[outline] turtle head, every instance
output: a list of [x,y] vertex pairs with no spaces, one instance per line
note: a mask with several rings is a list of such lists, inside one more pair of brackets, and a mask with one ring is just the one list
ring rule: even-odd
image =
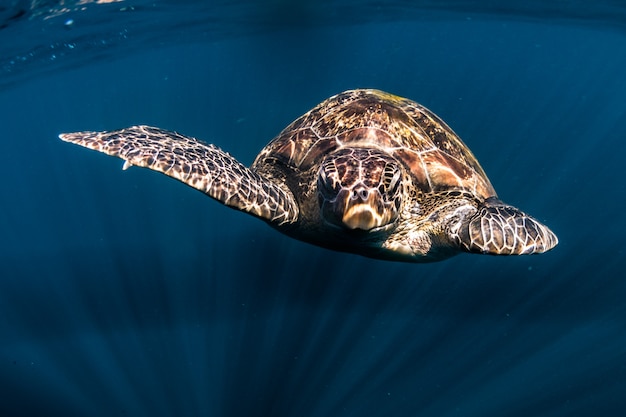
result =
[[318,198],[322,217],[327,222],[333,225],[353,230],[371,231],[389,225],[397,219],[402,202],[402,192],[403,168],[400,163],[391,156],[379,150],[368,148],[342,148],[326,156],[321,165],[317,180]]

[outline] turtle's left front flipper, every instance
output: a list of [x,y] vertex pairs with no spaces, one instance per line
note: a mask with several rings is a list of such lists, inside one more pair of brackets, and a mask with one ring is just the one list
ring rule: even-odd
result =
[[493,254],[498,255],[515,255],[543,253],[552,249],[558,244],[558,238],[549,228],[530,216],[515,207],[506,204],[493,197],[483,202],[476,213],[463,224],[453,236],[453,240],[468,252]]
[[224,204],[259,217],[277,225],[296,222],[298,215],[298,207],[290,191],[279,186],[246,167],[230,155],[217,147],[177,133],[149,126],[134,126],[125,129],[103,132],[79,132],[58,135],[62,140],[80,145],[125,160],[124,169],[134,165],[148,168],[165,174],[203,192]]

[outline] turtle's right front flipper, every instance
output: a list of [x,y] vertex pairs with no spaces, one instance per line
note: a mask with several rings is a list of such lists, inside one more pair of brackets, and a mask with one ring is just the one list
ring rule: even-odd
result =
[[217,147],[177,133],[149,126],[134,126],[125,129],[103,132],[79,132],[58,135],[62,140],[80,145],[125,160],[124,169],[133,165],[144,167],[163,173],[205,193],[224,204],[259,217],[277,225],[296,222],[298,215],[298,207],[291,192],[266,179],[243,165],[230,155]]

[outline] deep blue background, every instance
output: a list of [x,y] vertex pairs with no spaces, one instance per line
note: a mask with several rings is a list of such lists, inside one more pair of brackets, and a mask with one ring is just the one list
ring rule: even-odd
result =
[[[0,415],[170,416],[174,415],[275,416],[622,416],[626,405],[626,315],[625,242],[626,36],[617,30],[448,15],[445,19],[283,29],[260,34],[164,46],[155,43],[128,54],[33,78],[0,92],[2,158],[0,165]],[[159,174],[137,168],[121,171],[122,161],[61,142],[56,135],[66,131],[112,129],[143,123],[175,130],[217,144],[246,163],[288,123],[330,95],[358,86],[382,89],[420,101],[444,118],[475,152],[502,199],[534,215],[557,232],[561,242],[553,252],[539,256],[502,258],[462,255],[439,264],[415,265],[379,261],[327,251],[285,238],[257,220],[224,207],[197,192]]]

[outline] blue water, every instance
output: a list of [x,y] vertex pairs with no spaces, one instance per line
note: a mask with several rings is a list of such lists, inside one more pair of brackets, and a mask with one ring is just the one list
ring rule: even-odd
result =
[[[504,11],[489,2],[407,5],[316,2],[292,8],[281,2],[205,4],[164,2],[93,4],[14,1],[0,8],[0,179],[0,415],[5,416],[577,416],[622,416],[626,407],[626,231],[624,170],[626,150],[626,23],[624,8],[607,1],[584,6],[575,2],[530,2]],[[330,95],[358,86],[382,89],[423,103],[447,121],[474,151],[502,199],[533,214],[559,235],[560,246],[545,255],[507,258],[463,254],[442,263],[419,265],[385,262],[328,251],[286,238],[253,218],[227,208],[176,181],[142,168],[121,171],[122,161],[59,141],[58,133],[79,130],[107,130],[145,122],[213,142],[249,165],[262,147],[288,123]]]

